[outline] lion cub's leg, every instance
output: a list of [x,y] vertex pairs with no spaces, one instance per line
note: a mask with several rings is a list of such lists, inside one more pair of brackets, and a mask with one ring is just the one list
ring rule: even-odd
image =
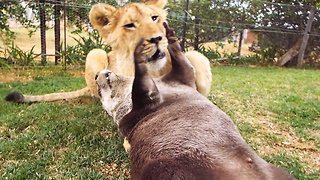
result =
[[108,58],[107,54],[104,50],[100,49],[92,49],[88,54],[86,59],[85,70],[85,78],[87,86],[90,88],[90,92],[92,96],[99,97],[97,91],[97,86],[95,82],[94,77],[96,73],[102,71],[100,70],[107,69],[108,67]]
[[200,53],[196,51],[189,51],[185,53],[186,57],[188,58],[195,70],[196,81],[197,91],[201,93],[202,95],[207,96],[208,96],[209,92],[210,92],[212,77],[210,65],[209,61],[205,56]]

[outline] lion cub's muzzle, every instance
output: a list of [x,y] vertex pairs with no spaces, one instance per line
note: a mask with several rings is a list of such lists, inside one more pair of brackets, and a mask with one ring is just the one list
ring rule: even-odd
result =
[[148,45],[146,46],[146,50],[144,53],[148,56],[147,58],[147,62],[150,62],[159,60],[163,59],[166,55],[165,50],[167,46],[167,40],[162,37],[162,35],[158,35],[160,36],[153,37],[149,39],[146,39],[146,41]]
[[153,61],[159,60],[164,58],[166,56],[165,52],[160,52],[160,51],[158,48],[155,53],[149,58],[147,58],[147,60],[148,62]]

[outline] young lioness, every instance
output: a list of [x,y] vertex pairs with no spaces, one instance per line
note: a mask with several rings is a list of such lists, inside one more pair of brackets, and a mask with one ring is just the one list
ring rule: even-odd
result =
[[[229,117],[207,99],[196,91],[194,68],[181,51],[180,47],[175,38],[172,30],[167,27],[167,36],[169,43],[169,49],[172,59],[172,70],[160,78],[153,80],[147,70],[146,57],[142,52],[145,46],[143,40],[139,42],[134,52],[135,66],[135,76],[132,88],[132,110],[120,120],[119,128],[122,135],[128,138],[131,145],[130,155],[131,169],[131,178],[135,180],[156,179],[162,180],[166,179],[197,179],[201,180],[214,179],[239,179],[247,180],[270,179],[295,179],[286,172],[268,163],[259,157],[246,143]],[[102,99],[114,91],[108,92],[114,88],[128,88],[132,83],[132,79],[115,74],[109,71],[103,71],[96,75],[96,81],[100,89]]]
[[[46,101],[52,101],[62,99],[70,99],[85,95],[90,95],[98,97],[96,84],[93,78],[96,73],[104,69],[110,70],[118,74],[129,76],[134,76],[134,66],[133,53],[137,43],[142,36],[145,40],[145,46],[143,52],[148,58],[147,63],[148,71],[152,77],[158,77],[167,73],[171,70],[171,60],[167,48],[167,40],[165,34],[165,30],[162,23],[166,21],[167,12],[164,8],[168,0],[149,0],[145,2],[131,3],[117,9],[109,4],[100,3],[93,6],[90,12],[90,21],[94,28],[98,30],[102,38],[112,47],[112,51],[108,53],[100,49],[94,49],[87,56],[85,68],[85,78],[87,86],[85,88],[71,92],[56,93],[34,96],[24,95],[20,93],[15,93],[9,94],[6,98],[7,101],[23,102]],[[211,85],[211,73],[209,61],[205,56],[195,51],[189,51],[186,55],[195,69],[196,73],[196,82],[198,91],[206,97],[209,93]]]

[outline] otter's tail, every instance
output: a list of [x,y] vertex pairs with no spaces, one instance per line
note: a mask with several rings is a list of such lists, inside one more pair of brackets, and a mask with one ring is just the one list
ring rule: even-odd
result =
[[15,102],[31,102],[50,101],[54,101],[59,100],[76,98],[82,96],[87,95],[91,95],[89,86],[84,88],[79,90],[78,90],[70,92],[54,93],[47,94],[43,95],[34,95],[36,96],[29,95],[25,95],[18,92],[14,92],[7,95],[5,98],[6,101]]

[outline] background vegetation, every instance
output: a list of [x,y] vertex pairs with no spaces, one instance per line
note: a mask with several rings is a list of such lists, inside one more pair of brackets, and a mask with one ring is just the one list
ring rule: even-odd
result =
[[[194,1],[184,0],[178,1],[174,0],[170,0],[168,4],[168,20],[170,25],[176,29],[176,33],[186,48],[192,48],[198,50],[204,43],[213,42],[234,41],[237,47],[239,38],[238,35],[242,33],[244,29],[249,29],[258,36],[258,43],[260,50],[256,52],[258,56],[264,64],[273,65],[290,50],[295,52],[284,65],[289,66],[293,66],[297,65],[298,53],[307,25],[307,23],[312,7],[315,7],[315,12],[310,31],[307,32],[309,35],[305,52],[304,61],[305,64],[312,67],[319,67],[320,51],[320,6],[319,2],[312,0],[303,1],[293,0],[260,1],[258,0],[227,0],[223,1],[215,0],[211,1],[205,0],[200,0]],[[86,32],[91,29],[88,17],[89,12],[92,5],[99,1],[66,0],[66,2],[59,0],[38,0],[28,1],[10,0],[0,2],[0,29],[2,41],[10,45],[16,34],[10,28],[8,20],[13,19],[29,29],[31,36],[40,26],[42,30],[50,27],[44,23],[40,23],[43,16],[45,22],[53,21],[59,26],[54,28],[60,29],[60,22],[66,14],[68,27],[75,27],[74,32]],[[83,64],[87,51],[79,51],[79,46],[83,47],[84,42],[80,42],[79,45],[66,47],[69,54],[68,63]],[[118,7],[130,2],[109,0],[104,2]],[[27,18],[25,12],[27,8],[31,9],[34,14],[33,18]],[[77,63],[71,60],[75,54],[81,52],[81,57]],[[56,45],[60,54],[55,54],[59,57],[63,55],[59,41]],[[55,33],[55,39],[60,39],[59,29]],[[89,36],[75,37],[82,41]],[[237,54],[229,54],[228,56],[237,56]],[[46,12],[41,14],[41,9]]]

